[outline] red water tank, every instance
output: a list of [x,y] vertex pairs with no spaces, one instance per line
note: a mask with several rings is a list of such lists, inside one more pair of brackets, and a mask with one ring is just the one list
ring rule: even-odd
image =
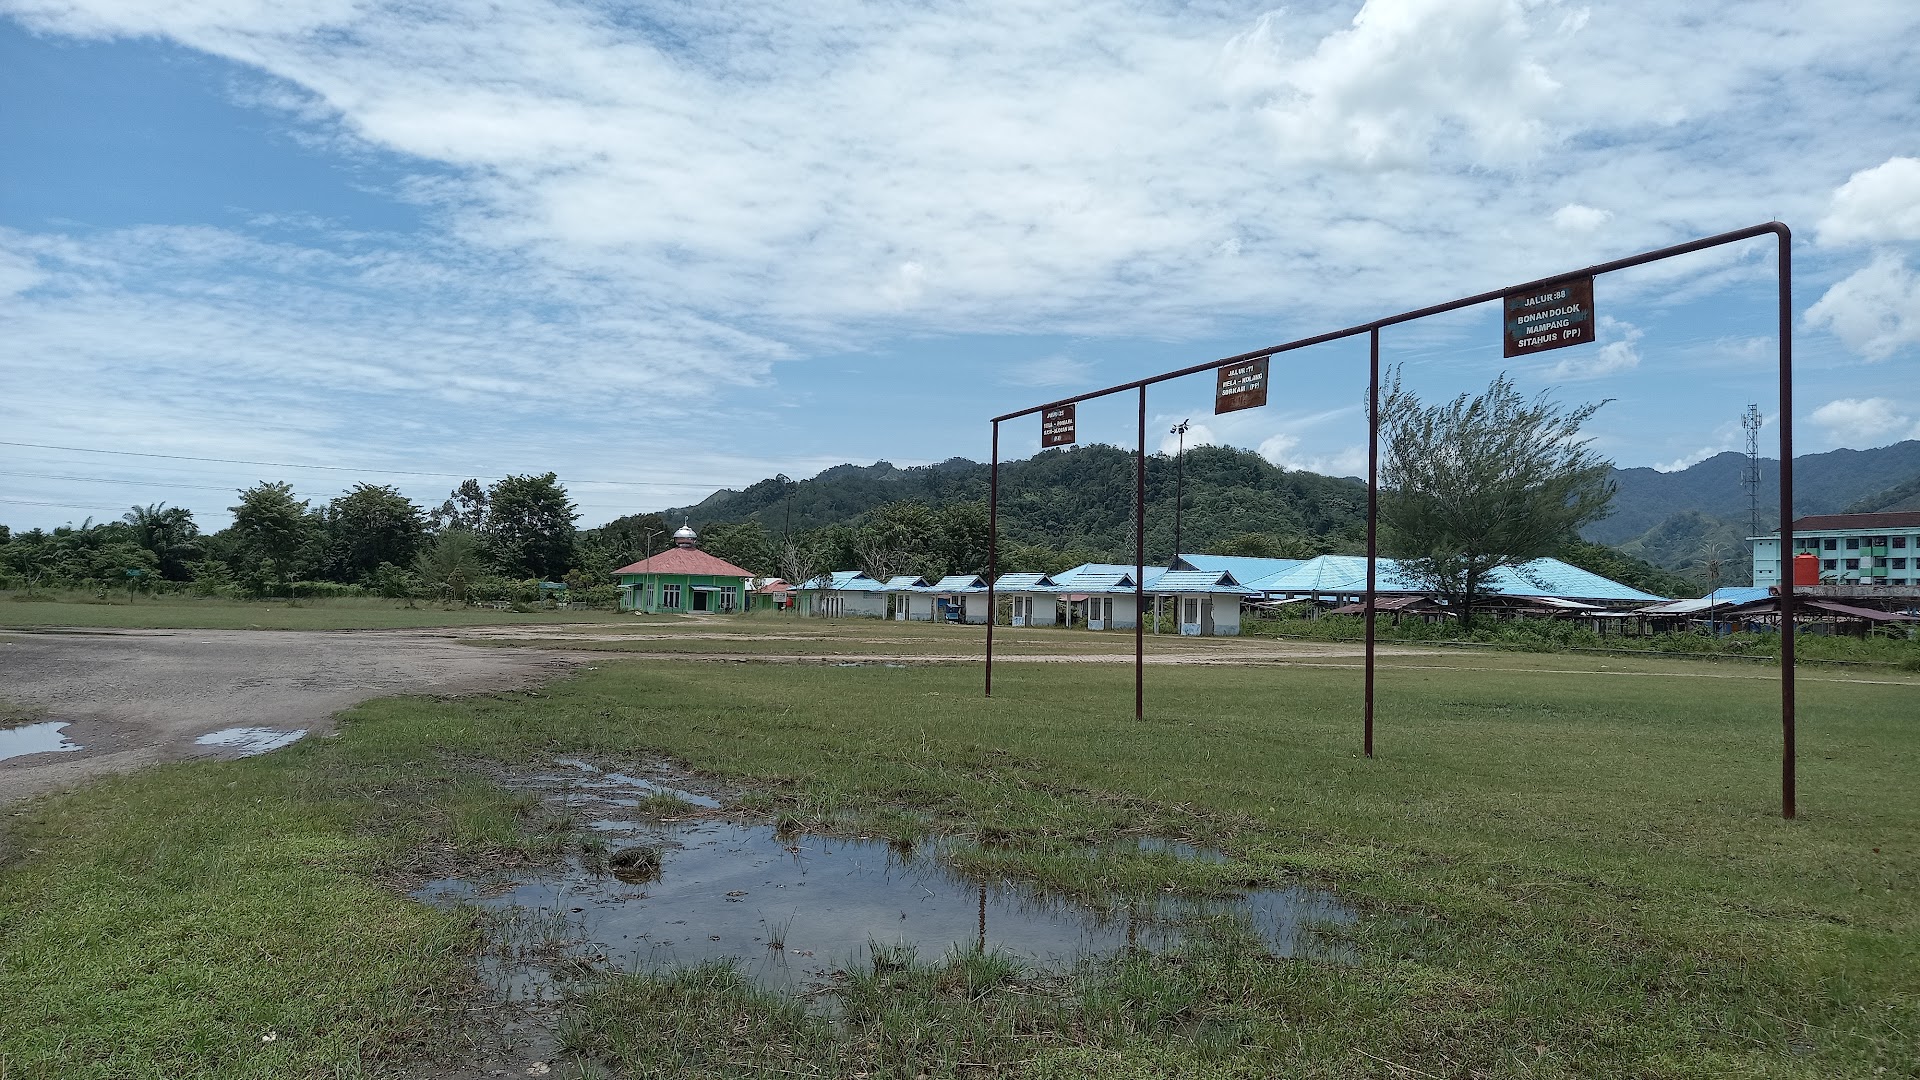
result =
[[1803,553],[1793,556],[1793,586],[1816,586],[1820,584],[1820,569],[1818,555]]

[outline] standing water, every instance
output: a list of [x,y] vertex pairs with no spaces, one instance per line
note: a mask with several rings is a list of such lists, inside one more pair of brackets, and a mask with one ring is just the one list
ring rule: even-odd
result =
[[[414,896],[438,905],[471,904],[484,909],[535,916],[548,937],[623,971],[649,971],[724,960],[768,988],[801,989],[829,982],[835,971],[871,963],[871,950],[909,948],[931,961],[956,948],[998,951],[1052,969],[1130,948],[1159,951],[1222,919],[1249,931],[1277,957],[1332,952],[1313,935],[1317,926],[1352,922],[1353,913],[1323,892],[1290,888],[1255,889],[1209,900],[1160,893],[1090,904],[1047,894],[1020,883],[966,878],[944,864],[938,843],[906,848],[879,840],[832,838],[706,818],[667,824],[637,820],[612,789],[624,780],[635,791],[711,801],[646,780],[595,771],[561,801],[594,817],[588,824],[607,841],[607,859],[577,858],[565,868],[509,881],[446,879],[423,885]],[[1219,854],[1149,842],[1140,853],[1219,859]]]
[[7,728],[0,728],[0,760],[42,753],[74,751],[84,749],[81,745],[69,741],[62,732],[67,722],[42,722]]

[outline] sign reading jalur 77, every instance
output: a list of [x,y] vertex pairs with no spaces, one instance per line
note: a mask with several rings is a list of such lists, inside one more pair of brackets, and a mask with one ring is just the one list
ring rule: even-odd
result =
[[1071,444],[1076,441],[1076,407],[1073,403],[1046,409],[1042,412],[1041,439],[1041,446],[1045,448]]
[[1223,365],[1217,369],[1215,413],[1221,414],[1264,406],[1267,402],[1269,358],[1263,356],[1251,360]]
[[1593,278],[1566,280],[1538,290],[1507,295],[1504,299],[1504,356],[1510,358],[1595,341]]

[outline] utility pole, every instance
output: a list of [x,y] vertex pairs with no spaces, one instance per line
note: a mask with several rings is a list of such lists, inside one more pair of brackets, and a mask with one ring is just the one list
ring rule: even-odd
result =
[[1180,437],[1173,451],[1173,558],[1181,558],[1181,504],[1187,500],[1187,429],[1193,425],[1188,421],[1182,421],[1167,430],[1167,434]]
[[1175,511],[1173,557],[1177,558],[1181,552],[1181,515],[1183,503],[1183,464],[1184,436],[1190,427],[1190,419],[1183,419],[1180,423],[1170,429],[1170,433],[1177,435],[1176,470],[1176,500]]

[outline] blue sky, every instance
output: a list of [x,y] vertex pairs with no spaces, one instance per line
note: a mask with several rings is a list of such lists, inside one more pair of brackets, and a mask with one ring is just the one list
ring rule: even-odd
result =
[[[1796,229],[1797,426],[1801,452],[1920,438],[1920,6],[1904,1],[1587,4],[1533,0],[1370,0],[1366,3],[844,4],[808,15],[762,4],[397,4],[368,0],[0,0],[0,523],[46,527],[163,500],[218,528],[236,488],[267,477],[321,500],[364,478],[436,503],[460,477],[557,470],[592,524],[784,472],[802,477],[839,462],[986,456],[989,416],[1061,396],[1776,217]],[[1618,464],[1676,467],[1740,444],[1739,416],[1750,400],[1775,416],[1772,246],[1758,242],[1600,279],[1600,342],[1511,363],[1500,360],[1496,311],[1484,308],[1387,332],[1386,357],[1433,396],[1478,389],[1501,370],[1570,401],[1613,398],[1588,430]],[[1151,436],[1190,416],[1195,439],[1243,445],[1287,466],[1352,475],[1364,469],[1364,352],[1356,341],[1276,360],[1270,406],[1216,419],[1205,376],[1154,391]],[[1083,406],[1082,440],[1132,441],[1133,401]],[[1037,449],[1037,419],[1004,433],[1009,457]]]

